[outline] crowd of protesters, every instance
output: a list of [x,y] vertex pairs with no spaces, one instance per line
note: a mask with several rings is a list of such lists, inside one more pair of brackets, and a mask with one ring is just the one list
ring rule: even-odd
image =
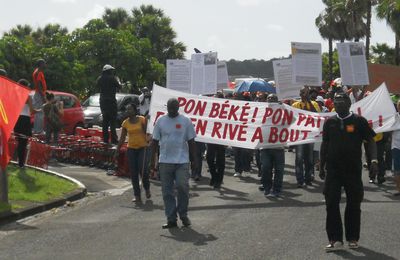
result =
[[[109,142],[108,127],[111,131],[111,143],[116,144],[118,152],[128,136],[127,152],[129,169],[132,179],[134,197],[132,201],[136,203],[142,203],[140,183],[141,177],[147,200],[151,197],[149,175],[154,176],[156,161],[158,162],[158,177],[161,183],[167,221],[163,228],[176,228],[178,214],[184,226],[192,225],[187,215],[189,196],[189,178],[199,182],[202,177],[202,162],[205,157],[211,178],[209,184],[215,189],[223,188],[226,157],[234,157],[234,177],[240,178],[251,172],[257,172],[260,179],[259,190],[264,192],[265,197],[274,198],[282,196],[285,167],[285,151],[295,152],[295,174],[298,188],[303,189],[313,185],[315,178],[315,171],[319,171],[319,177],[325,181],[324,190],[327,211],[326,228],[329,240],[326,250],[335,250],[343,246],[343,234],[339,206],[342,187],[346,191],[347,199],[345,218],[346,237],[351,248],[357,248],[360,230],[360,205],[363,198],[363,187],[361,179],[362,144],[364,148],[365,158],[364,168],[368,168],[370,183],[382,184],[386,181],[385,174],[388,169],[393,171],[397,191],[393,196],[400,196],[400,130],[389,133],[375,133],[364,118],[350,112],[350,105],[369,95],[365,88],[356,86],[350,87],[342,86],[338,83],[325,87],[304,87],[300,89],[299,100],[279,100],[275,94],[266,92],[216,93],[214,97],[255,102],[284,103],[298,109],[319,113],[334,112],[338,114],[327,120],[324,126],[322,143],[301,144],[291,147],[279,146],[254,150],[195,141],[196,134],[190,119],[178,113],[180,103],[175,99],[169,99],[167,106],[168,113],[156,121],[153,136],[147,135],[146,130],[151,94],[148,88],[143,88],[139,104],[130,104],[127,108],[127,118],[122,124],[122,131],[119,141],[115,130],[116,108],[115,94],[121,87],[114,73],[115,68],[110,65],[105,65],[102,70],[102,74],[97,80],[97,86],[100,92],[100,105],[104,119],[103,126],[103,142]],[[24,157],[27,140],[32,134],[30,116],[34,113],[34,122],[33,133],[39,134],[45,131],[47,143],[57,144],[57,138],[62,126],[63,104],[54,100],[54,95],[48,92],[44,74],[46,62],[40,58],[32,75],[33,87],[36,93],[27,100],[15,127],[18,143],[17,153],[20,167],[24,167]],[[30,87],[29,81],[22,79],[19,84]],[[6,70],[0,70],[0,75],[7,76]],[[398,110],[400,101],[393,103]],[[252,171],[252,162],[256,166],[256,170]]]

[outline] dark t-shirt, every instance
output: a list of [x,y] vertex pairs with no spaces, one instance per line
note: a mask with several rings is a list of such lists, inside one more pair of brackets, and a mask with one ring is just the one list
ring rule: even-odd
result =
[[115,100],[116,93],[117,91],[120,87],[120,85],[115,76],[111,75],[101,75],[97,80],[97,87],[100,93],[100,99],[103,100]]
[[327,143],[327,170],[337,170],[349,172],[350,171],[361,171],[362,163],[361,156],[362,158],[362,152],[361,148],[362,142],[370,139],[375,136],[375,133],[368,123],[366,119],[362,117],[354,114],[343,120],[335,116],[329,118],[325,123],[323,127],[323,141]]

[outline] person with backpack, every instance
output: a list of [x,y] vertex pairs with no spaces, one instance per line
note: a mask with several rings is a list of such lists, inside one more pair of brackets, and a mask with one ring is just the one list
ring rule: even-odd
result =
[[52,135],[53,137],[53,144],[57,144],[58,140],[58,135],[62,128],[62,123],[61,118],[63,114],[63,103],[55,100],[54,94],[47,92],[46,93],[46,98],[47,102],[43,105],[44,118],[45,124],[46,139],[46,143],[50,144],[51,143]]
[[128,136],[128,141],[127,152],[129,169],[131,177],[134,195],[132,202],[138,203],[142,203],[141,196],[141,191],[139,181],[139,176],[141,177],[146,196],[147,199],[151,198],[149,177],[148,172],[144,170],[146,158],[147,136],[146,134],[147,122],[145,117],[139,115],[137,106],[130,104],[127,107],[128,118],[123,121],[121,135],[117,147],[117,155],[127,136]]

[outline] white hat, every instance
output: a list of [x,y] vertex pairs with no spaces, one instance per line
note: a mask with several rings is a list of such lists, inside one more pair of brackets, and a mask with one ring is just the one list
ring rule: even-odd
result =
[[317,102],[323,102],[324,103],[325,102],[323,97],[321,96],[317,96],[316,99]]
[[111,70],[114,70],[115,68],[108,64],[106,64],[105,66],[104,64],[103,71]]

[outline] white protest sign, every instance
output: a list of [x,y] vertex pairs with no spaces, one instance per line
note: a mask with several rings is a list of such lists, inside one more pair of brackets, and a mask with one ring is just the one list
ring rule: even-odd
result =
[[[152,133],[155,122],[159,117],[166,114],[166,105],[169,98],[178,98],[180,106],[179,113],[186,115],[193,121],[197,135],[196,140],[207,143],[212,143],[244,148],[253,149],[264,147],[272,147],[284,145],[294,145],[306,143],[313,143],[321,140],[324,121],[337,113],[315,113],[294,108],[285,104],[241,101],[199,96],[179,92],[154,85],[150,111],[150,119],[147,132]],[[398,117],[387,91],[386,85],[383,85],[366,98],[352,105],[351,109],[365,117],[376,132],[388,131],[400,129]]]
[[340,71],[342,83],[344,85],[369,85],[369,80],[368,69],[365,54],[365,48],[363,42],[344,42],[342,43],[337,43],[337,47],[339,59]]
[[168,89],[171,89],[187,93],[191,93],[191,61],[189,60],[178,60],[174,59],[176,60],[167,60],[166,64],[167,64],[167,77],[166,85]]
[[218,90],[222,90],[228,88],[228,73],[227,66],[226,62],[224,62],[218,61],[217,70],[217,88]]
[[191,93],[199,95],[200,94],[215,94],[217,90],[217,52],[210,52],[208,53],[198,53],[192,54],[191,61]]
[[322,67],[321,44],[319,43],[309,43],[291,42],[292,64],[292,76],[293,74],[292,83],[297,84],[313,86],[321,86],[322,82]]
[[299,92],[303,85],[297,84],[292,84],[292,63],[291,59],[282,59],[280,60],[274,60],[273,63],[274,77],[275,81],[276,93],[279,100],[290,99],[295,99],[299,97]]

